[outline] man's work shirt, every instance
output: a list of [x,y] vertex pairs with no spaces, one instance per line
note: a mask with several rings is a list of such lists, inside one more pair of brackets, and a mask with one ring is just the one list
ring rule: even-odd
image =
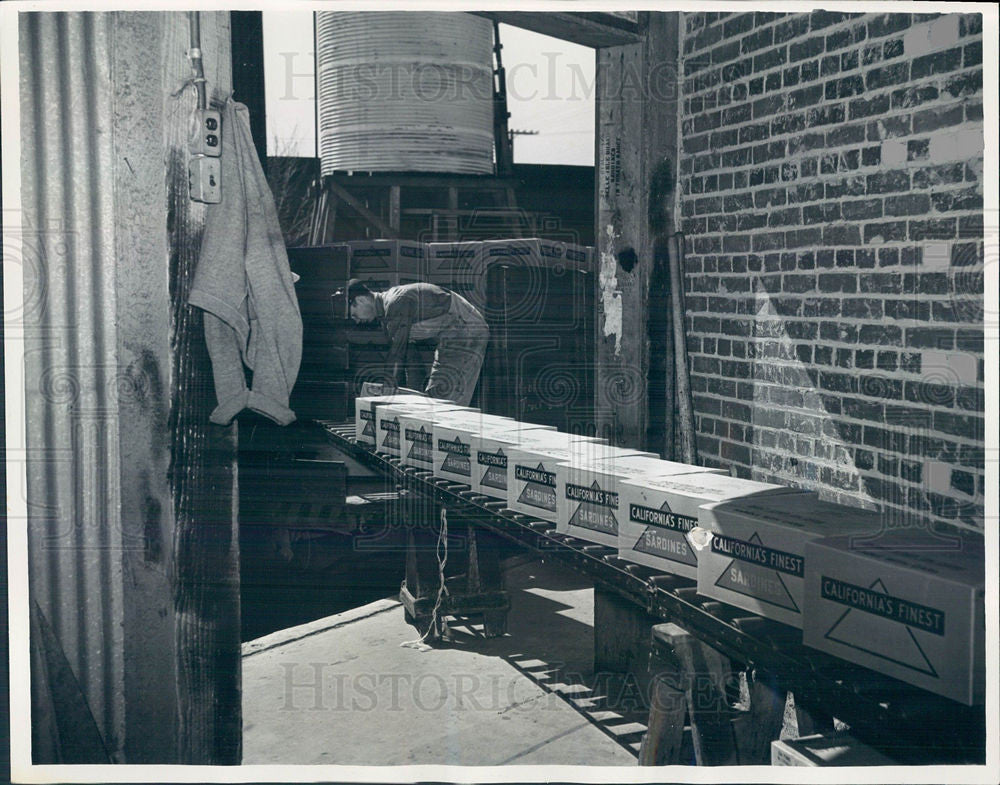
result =
[[408,342],[431,339],[445,340],[473,335],[488,336],[488,329],[485,321],[478,311],[462,297],[438,286],[426,283],[415,283],[390,288],[386,291],[374,294],[376,316],[386,331],[390,341],[390,347],[386,360],[387,365],[391,366],[404,360]]

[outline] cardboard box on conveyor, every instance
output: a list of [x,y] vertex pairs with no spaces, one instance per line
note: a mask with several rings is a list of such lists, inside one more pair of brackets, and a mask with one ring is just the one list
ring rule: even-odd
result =
[[508,466],[510,449],[540,431],[557,432],[552,426],[540,425],[512,420],[516,425],[468,434],[472,461],[472,481],[470,485],[475,492],[507,502],[508,494]]
[[383,291],[394,286],[423,281],[426,270],[426,254],[424,244],[416,241],[394,240],[361,240],[348,242],[351,254],[350,267],[351,277],[361,279],[372,291]]
[[507,504],[509,509],[556,523],[557,505],[556,492],[558,467],[572,458],[573,452],[571,448],[575,443],[581,443],[580,450],[592,450],[597,444],[604,444],[603,440],[553,431],[541,431],[523,435],[518,444],[510,446],[508,451]]
[[811,735],[794,739],[776,740],[771,742],[771,766],[800,766],[811,767],[844,766],[886,766],[895,765],[894,761],[876,750],[859,741],[851,735],[842,732],[836,733]]
[[699,514],[699,525],[713,534],[709,547],[700,552],[698,563],[698,593],[796,627],[802,628],[805,577],[811,566],[806,559],[806,544],[811,540],[829,535],[874,533],[880,528],[881,516],[872,511],[822,501],[807,493],[793,493],[774,496],[746,497],[703,505]]
[[[629,510],[620,504],[620,484],[626,479],[642,477],[660,477],[707,472],[725,474],[722,469],[711,469],[680,463],[662,460],[652,454],[616,451],[602,452],[616,449],[591,447],[588,454],[581,460],[560,465],[557,480],[557,528],[561,532],[594,542],[615,547],[619,545],[619,531],[623,518],[627,518]],[[623,557],[637,562],[626,553]]]
[[700,507],[704,504],[751,495],[806,493],[784,486],[747,480],[716,473],[704,472],[665,477],[639,477],[620,482],[620,506],[629,513],[623,516],[619,529],[619,554],[628,560],[692,579],[697,579],[699,565],[698,551],[691,539],[691,532],[698,524]]
[[431,400],[426,396],[415,394],[397,394],[389,395],[361,396],[355,397],[355,437],[357,441],[374,447],[376,443],[376,433],[375,411],[378,406],[396,403],[417,402]]
[[411,401],[403,403],[392,403],[379,406],[375,409],[376,451],[399,457],[401,456],[402,442],[402,431],[400,425],[400,415],[408,414],[419,410],[438,412],[466,409],[451,402],[434,399],[425,399],[425,401]]
[[478,417],[445,418],[435,423],[433,455],[433,471],[435,476],[467,484],[473,487],[473,470],[476,465],[472,447],[473,440],[482,434],[506,433],[538,427],[518,422],[509,418],[493,415],[482,414]]
[[618,507],[618,495],[594,483],[581,483],[578,476],[574,481],[569,478],[575,469],[602,461],[612,464],[617,460],[633,457],[655,460],[657,455],[630,448],[623,448],[590,441],[579,441],[570,445],[567,459],[555,465],[556,524],[558,530],[594,543],[617,547],[618,525],[616,514]]
[[873,536],[845,535],[812,540],[806,546],[807,565],[803,620],[804,644],[967,705],[982,704],[985,690],[985,551],[982,533],[951,528],[913,527],[884,529]]
[[401,414],[399,419],[401,431],[401,461],[403,465],[432,471],[434,464],[434,444],[436,431],[445,424],[456,423],[480,423],[484,415],[479,410],[455,405],[443,405],[439,407],[414,407]]

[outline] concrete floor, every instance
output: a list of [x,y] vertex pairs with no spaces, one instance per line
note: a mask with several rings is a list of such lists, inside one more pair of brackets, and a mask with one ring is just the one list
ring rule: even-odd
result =
[[478,623],[453,625],[454,640],[427,651],[399,645],[416,637],[415,630],[404,621],[402,606],[389,599],[243,644],[244,764],[455,765],[547,764],[633,766],[643,730],[644,713],[621,684],[604,677],[596,684],[593,669],[593,588],[570,571],[536,560],[518,563],[507,570],[507,588],[512,598],[508,637],[486,640]]

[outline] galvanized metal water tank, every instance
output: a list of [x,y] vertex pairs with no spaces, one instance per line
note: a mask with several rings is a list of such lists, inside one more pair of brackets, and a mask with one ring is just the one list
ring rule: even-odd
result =
[[323,174],[346,170],[369,171],[409,171],[493,174],[492,27],[490,20],[464,13],[434,12],[317,12],[317,84],[321,169]]

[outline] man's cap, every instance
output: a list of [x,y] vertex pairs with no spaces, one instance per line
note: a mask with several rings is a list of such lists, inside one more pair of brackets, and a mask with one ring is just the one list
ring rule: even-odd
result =
[[353,278],[348,280],[344,286],[340,288],[331,296],[332,302],[332,306],[335,318],[349,318],[350,301],[357,296],[373,293],[361,279]]

